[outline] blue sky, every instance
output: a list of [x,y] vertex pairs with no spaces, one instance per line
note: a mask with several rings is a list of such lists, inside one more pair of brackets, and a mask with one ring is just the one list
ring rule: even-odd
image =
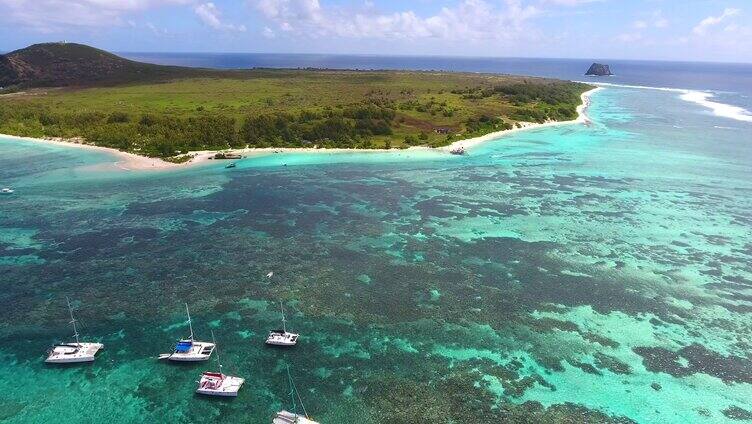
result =
[[66,40],[80,42],[115,51],[274,52],[443,55],[641,59],[752,62],[752,0],[419,0],[415,1],[379,0],[73,0],[0,0],[0,51],[10,51],[36,42]]

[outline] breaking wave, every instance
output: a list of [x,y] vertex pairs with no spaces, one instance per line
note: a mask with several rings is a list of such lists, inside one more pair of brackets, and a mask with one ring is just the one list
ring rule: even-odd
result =
[[630,85],[607,83],[597,83],[587,82],[594,85],[640,89],[656,90],[680,93],[680,99],[700,105],[711,110],[714,115],[717,116],[744,122],[752,122],[752,113],[748,110],[744,108],[711,100],[714,96],[713,92],[663,87],[655,87],[635,85]]

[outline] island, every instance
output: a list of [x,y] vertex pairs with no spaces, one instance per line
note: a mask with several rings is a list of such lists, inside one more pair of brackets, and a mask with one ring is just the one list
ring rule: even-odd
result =
[[34,45],[0,57],[0,134],[73,141],[175,162],[190,161],[192,152],[250,148],[391,149],[415,146],[440,147],[462,140],[537,123],[576,120],[583,93],[594,88],[587,84],[552,79],[505,75],[424,71],[379,71],[312,69],[265,69],[225,70],[156,65],[132,61],[102,50],[76,43],[46,43]]
[[613,75],[608,64],[593,63],[588,70],[585,75],[588,76],[609,76]]

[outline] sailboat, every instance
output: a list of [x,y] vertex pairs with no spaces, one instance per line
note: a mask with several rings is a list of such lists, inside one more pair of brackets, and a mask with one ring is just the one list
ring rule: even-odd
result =
[[215,344],[213,343],[198,341],[194,340],[194,336],[191,319],[187,303],[185,304],[190,332],[190,336],[186,339],[179,340],[172,353],[164,354],[159,355],[158,359],[166,359],[171,361],[188,362],[195,362],[208,360],[215,349]]
[[105,346],[100,343],[84,343],[80,342],[76,324],[76,320],[73,314],[73,310],[69,298],[66,296],[67,303],[71,319],[70,323],[73,327],[75,342],[54,345],[48,352],[48,356],[45,362],[47,363],[60,364],[73,363],[94,362],[96,353]]
[[[204,395],[232,397],[236,397],[245,380],[241,377],[231,376],[222,373],[222,367],[219,352],[215,347],[219,371],[215,372],[205,371],[198,382],[196,393]],[[216,347],[216,341],[212,330],[212,341]]]
[[[287,369],[288,381],[290,388],[290,394],[293,408],[293,412],[283,410],[277,413],[273,419],[271,424],[319,424],[319,423],[310,419],[306,411],[299,393],[291,376],[288,365]],[[297,404],[299,403],[303,413],[303,415],[299,415],[297,412]]]
[[296,345],[299,335],[295,333],[290,333],[286,331],[286,320],[284,315],[284,311],[283,306],[281,301],[280,306],[282,317],[282,330],[274,330],[270,331],[266,340],[266,344],[278,346],[292,346]]

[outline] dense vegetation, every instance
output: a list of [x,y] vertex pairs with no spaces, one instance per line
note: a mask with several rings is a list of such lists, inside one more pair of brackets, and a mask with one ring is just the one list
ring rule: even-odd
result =
[[581,94],[591,87],[584,84],[536,78],[473,74],[426,72],[300,70],[275,70],[257,69],[245,71],[220,71],[198,70],[175,74],[169,81],[137,83],[127,82],[90,87],[37,89],[0,95],[0,133],[36,137],[81,137],[90,143],[148,155],[167,158],[191,151],[251,147],[307,147],[378,148],[417,145],[441,146],[453,141],[513,127],[520,121],[570,120],[575,117]]

